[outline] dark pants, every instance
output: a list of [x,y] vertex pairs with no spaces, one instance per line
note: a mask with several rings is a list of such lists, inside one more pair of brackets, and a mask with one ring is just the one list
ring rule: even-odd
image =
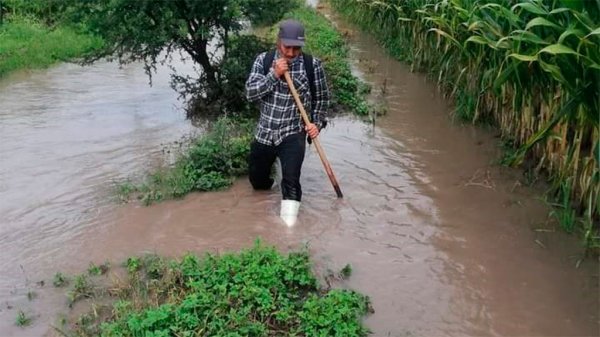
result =
[[264,145],[254,140],[251,146],[249,158],[249,179],[254,189],[261,190],[266,190],[270,189],[274,181],[270,176],[271,170],[276,157],[279,157],[281,164],[282,172],[281,191],[282,189],[283,200],[292,200],[301,201],[302,194],[300,182],[301,169],[305,153],[306,133],[299,133],[287,137],[277,146]]

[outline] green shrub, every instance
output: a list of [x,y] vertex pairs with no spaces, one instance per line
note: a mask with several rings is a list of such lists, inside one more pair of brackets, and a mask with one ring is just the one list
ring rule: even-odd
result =
[[201,258],[192,254],[185,255],[181,260],[156,263],[158,258],[135,258],[141,262],[140,273],[126,283],[110,287],[120,297],[108,308],[94,306],[96,312],[111,312],[108,316],[87,314],[85,324],[74,325],[74,329],[78,336],[101,336],[105,337],[136,336],[334,336],[346,337],[367,336],[368,330],[361,324],[361,319],[369,310],[368,298],[354,291],[337,289],[333,290],[320,289],[311,269],[310,257],[305,250],[283,255],[273,248],[257,243],[254,247],[235,254],[214,255],[208,254]]
[[215,122],[207,133],[195,141],[189,148],[186,153],[182,154],[172,167],[157,171],[150,175],[146,181],[139,186],[135,186],[130,183],[126,183],[127,188],[119,187],[120,199],[128,199],[133,193],[146,205],[165,199],[179,198],[193,191],[210,191],[219,190],[230,186],[235,178],[247,173],[247,157],[249,153],[250,143],[253,136],[252,132],[255,122],[249,119],[222,117]]

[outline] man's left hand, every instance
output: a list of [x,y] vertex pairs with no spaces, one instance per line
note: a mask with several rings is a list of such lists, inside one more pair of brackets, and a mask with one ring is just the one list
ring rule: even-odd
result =
[[306,132],[310,137],[312,139],[316,138],[319,134],[319,130],[317,126],[314,123],[310,123],[305,126],[305,130]]

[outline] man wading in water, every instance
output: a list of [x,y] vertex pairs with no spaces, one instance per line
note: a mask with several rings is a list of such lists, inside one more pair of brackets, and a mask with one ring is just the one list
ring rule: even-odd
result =
[[[280,160],[282,172],[281,190],[283,195],[281,206],[280,216],[288,226],[292,226],[296,221],[302,195],[300,180],[301,168],[304,160],[307,133],[311,139],[317,137],[320,130],[328,124],[326,118],[330,95],[326,82],[325,74],[320,60],[301,52],[304,45],[304,28],[300,22],[293,20],[286,20],[280,24],[276,50],[260,54],[254,62],[250,75],[246,82],[246,94],[248,101],[260,101],[260,116],[255,134],[255,138],[251,145],[249,160],[249,180],[255,190],[269,190],[275,182],[270,176],[272,166],[276,158]],[[288,70],[305,108],[310,111],[312,123],[304,125],[290,90],[283,77]]]

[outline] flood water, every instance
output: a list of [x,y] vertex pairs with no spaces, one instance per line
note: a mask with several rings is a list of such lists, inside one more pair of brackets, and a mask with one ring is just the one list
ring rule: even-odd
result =
[[[35,283],[44,279],[48,285],[56,271],[77,273],[91,261],[87,255],[87,248],[82,240],[95,230],[101,230],[114,221],[112,213],[116,207],[114,189],[116,182],[137,176],[170,158],[164,153],[173,149],[182,137],[196,132],[186,119],[175,92],[169,87],[169,69],[162,68],[153,76],[154,83],[152,87],[140,64],[129,65],[121,69],[115,63],[99,63],[91,67],[82,67],[72,64],[62,64],[47,70],[16,74],[0,81],[0,330],[0,336],[12,335],[40,336],[41,323],[28,330],[14,329],[17,308],[30,309],[33,315],[44,313],[47,308],[39,308],[47,295]],[[31,290],[39,294],[40,300],[28,303],[25,295]],[[181,71],[191,71],[191,65],[177,64]],[[63,306],[64,295],[59,297]],[[47,322],[44,316],[39,322]]]
[[[192,194],[182,200],[144,207],[135,204],[117,205],[111,198],[112,181],[123,179],[157,165],[165,157],[161,149],[193,131],[185,120],[165,75],[154,78],[155,87],[149,87],[142,71],[134,65],[122,70],[109,63],[87,69],[67,64],[33,74],[14,76],[0,83],[0,252],[0,330],[3,336],[43,336],[57,313],[66,312],[65,297],[49,285],[55,272],[77,273],[85,270],[89,263],[119,262],[129,256],[149,251],[174,256],[189,251],[228,251],[250,246],[257,237],[286,251],[308,243],[318,272],[340,269],[349,262],[354,269],[350,280],[336,285],[353,288],[371,297],[376,312],[365,320],[375,336],[595,336],[599,335],[598,262],[591,259],[580,261],[583,253],[576,239],[554,230],[554,224],[548,220],[548,208],[539,199],[543,190],[520,185],[521,173],[495,165],[500,150],[492,132],[452,122],[449,113],[451,109],[428,80],[387,56],[370,36],[353,31],[350,40],[356,73],[373,85],[373,99],[387,103],[388,113],[371,124],[350,116],[335,116],[320,138],[346,198],[337,200],[314,148],[307,152],[302,180],[304,195],[299,221],[293,228],[287,228],[277,219],[280,191],[254,192],[245,178],[226,191]],[[22,330],[13,324],[18,309],[37,315],[33,326]],[[39,296],[28,302],[27,292],[33,288]],[[343,29],[352,29],[336,19]],[[35,283],[46,279],[45,287]]]

